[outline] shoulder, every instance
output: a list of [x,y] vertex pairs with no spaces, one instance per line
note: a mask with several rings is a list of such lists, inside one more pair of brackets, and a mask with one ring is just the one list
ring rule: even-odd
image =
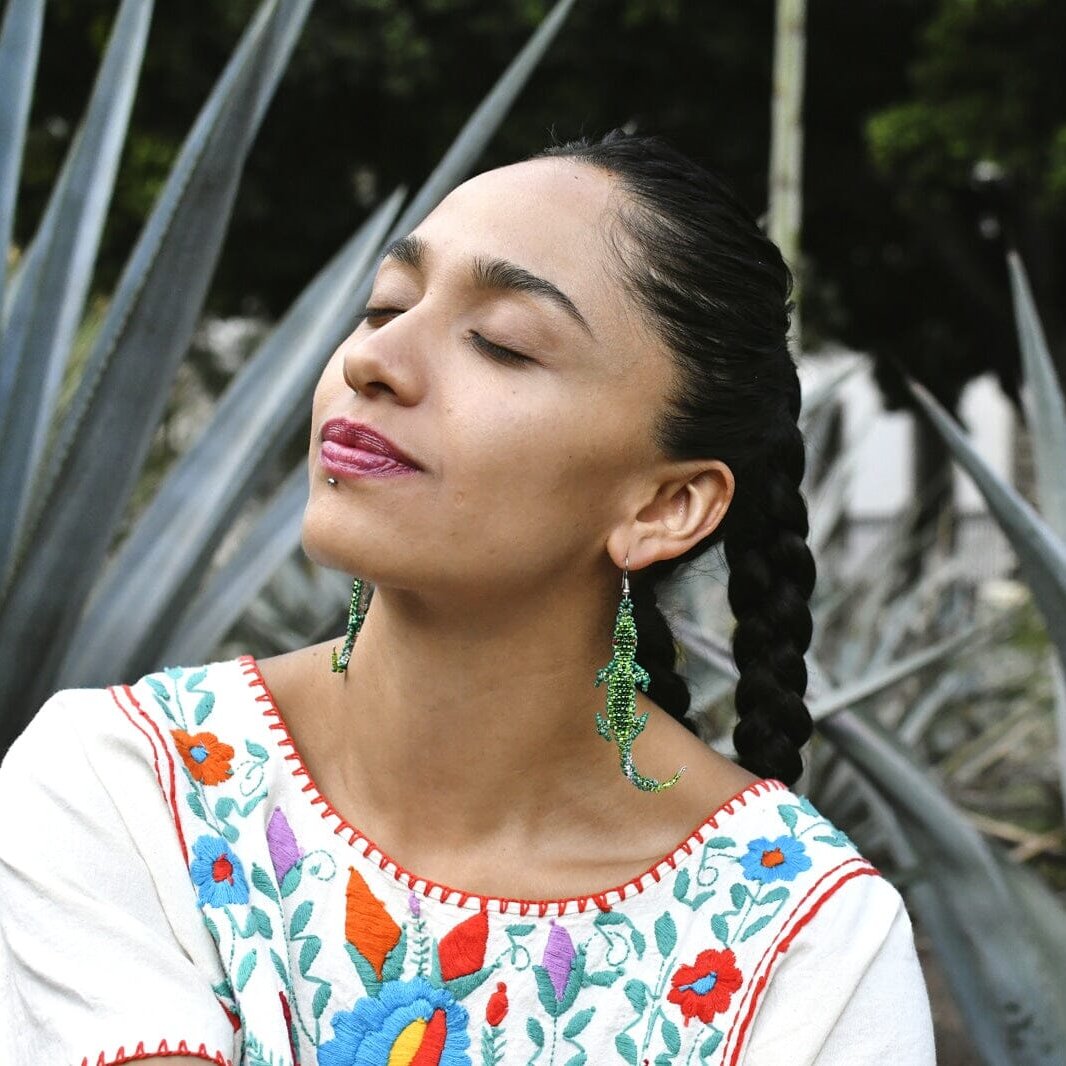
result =
[[[916,1041],[931,1040],[926,993],[914,947],[910,918],[900,893],[861,852],[852,839],[803,796],[772,778],[745,789],[733,802],[727,816],[712,820],[700,834],[700,847],[678,871],[673,886],[674,899],[693,914],[682,933],[685,948],[672,985],[684,1011],[720,1010],[726,1061],[815,1063],[820,1047],[851,1005],[856,1026],[886,1026],[887,1018],[871,1017],[891,1008],[883,996],[896,995],[915,1007],[904,1027],[917,1027]],[[719,999],[706,1004],[693,991],[713,973]],[[863,985],[879,990],[861,1004],[855,997]],[[867,1059],[843,1057],[838,1061],[863,1062]],[[927,1062],[920,1056],[899,1061]]]

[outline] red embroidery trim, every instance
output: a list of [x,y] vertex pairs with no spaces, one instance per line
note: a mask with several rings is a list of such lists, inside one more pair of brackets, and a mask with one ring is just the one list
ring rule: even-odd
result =
[[[152,1057],[182,1055],[201,1058],[221,1066],[233,1066],[232,1059],[225,1058],[221,1050],[212,1055],[202,1042],[196,1050],[191,1049],[183,1039],[175,1049],[168,1048],[168,1043],[164,1038],[156,1051],[147,1051],[143,1041],[139,1042],[135,1050],[127,1055],[124,1046],[120,1046],[113,1058],[108,1058],[105,1052],[101,1051],[93,1066],[119,1066],[124,1063]],[[80,1066],[90,1066],[90,1058],[84,1057]]]
[[291,771],[293,776],[307,778],[302,791],[312,793],[310,805],[323,805],[322,818],[336,817],[337,823],[333,830],[338,836],[347,831],[346,842],[384,870],[391,869],[392,876],[410,889],[432,898],[432,889],[439,889],[441,903],[457,896],[456,904],[463,908],[469,900],[476,900],[482,910],[494,903],[502,914],[514,908],[523,916],[534,910],[540,917],[565,915],[568,905],[581,914],[593,905],[606,912],[613,906],[606,898],[611,894],[618,895],[615,904],[643,891],[650,881],[658,882],[667,870],[675,868],[682,855],[690,855],[694,845],[704,843],[704,830],[718,829],[718,818],[733,813],[735,805],[744,806],[750,798],[765,792],[789,789],[785,783],[775,778],[761,778],[742,789],[722,804],[670,853],[641,874],[622,884],[590,895],[552,899],[521,899],[486,896],[462,891],[411,872],[389,857],[375,842],[344,819],[321,793],[304,765],[289,731],[253,655],[244,654],[236,658],[251,688],[259,687],[264,691],[253,698],[264,705],[264,717],[277,719],[267,728],[282,733],[277,746],[292,749],[283,758],[296,764]]
[[[825,902],[843,885],[854,877],[866,875],[881,876],[880,871],[861,856],[855,856],[826,872],[810,887],[786,920],[775,941],[767,947],[753,972],[758,972],[765,965],[765,971],[755,980],[749,982],[744,994],[752,996],[749,1004],[741,1002],[727,1036],[722,1062],[736,1066],[746,1037],[761,997],[769,981],[771,971],[790,945],[794,937],[814,916]],[[848,867],[852,867],[822,893],[810,906],[807,911],[802,912],[803,906],[827,879]],[[735,1032],[737,1041],[730,1054],[729,1045]]]
[[[169,749],[153,718],[147,714],[134,695],[130,685],[122,685],[121,690],[131,702],[142,719],[147,722],[156,736],[167,759],[169,772],[169,806],[186,866],[189,861],[188,852],[178,813],[176,798],[176,778],[174,762]],[[160,771],[158,752],[155,742],[150,734],[134,719],[118,697],[118,687],[109,686],[108,690],[116,704],[131,723],[136,728],[146,737],[152,749],[156,777],[160,788],[166,799],[168,791],[164,785]]]

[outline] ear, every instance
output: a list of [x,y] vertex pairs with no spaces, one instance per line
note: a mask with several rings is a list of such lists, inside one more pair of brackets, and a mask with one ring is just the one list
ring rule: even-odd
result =
[[630,571],[639,570],[657,561],[677,557],[709,535],[719,525],[727,510],[735,491],[735,479],[729,467],[721,461],[700,460],[682,464],[671,464],[666,480],[660,480],[653,499],[629,521],[611,531],[605,546],[618,568],[622,569],[628,552]]

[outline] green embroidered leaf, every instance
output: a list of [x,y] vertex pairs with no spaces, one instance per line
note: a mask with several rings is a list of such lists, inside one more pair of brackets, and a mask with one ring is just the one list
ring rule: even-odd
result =
[[685,901],[690,885],[690,875],[686,869],[680,869],[675,878],[673,888],[673,895],[679,901]]
[[199,796],[198,792],[194,790],[187,794],[187,801],[190,808],[197,817],[206,820],[206,814]]
[[668,1019],[664,1019],[661,1027],[661,1031],[664,1042],[672,1055],[678,1054],[681,1044],[679,1031],[676,1025]]
[[565,1066],[583,1066],[587,1061],[587,1055],[583,1049],[580,1049],[576,1054],[566,1061]]
[[789,889],[784,886],[779,886],[769,892],[758,901],[758,905],[761,906],[776,903],[789,897]]
[[244,956],[239,966],[236,977],[236,990],[242,991],[255,967],[257,956],[257,949],[254,948]]
[[555,990],[547,970],[543,966],[533,965],[533,971],[537,986],[538,996],[543,1007],[550,1017],[555,1018],[561,1013],[560,1004],[556,997]]
[[444,982],[443,986],[456,1000],[460,1000],[481,985],[495,971],[495,965],[481,968],[473,974],[459,976]]
[[545,1036],[544,1031],[540,1023],[534,1017],[528,1017],[526,1023],[526,1028],[527,1034],[536,1047],[540,1048],[544,1047]]
[[534,924],[516,924],[505,926],[506,933],[513,937],[522,937],[528,935],[533,932],[536,928]]
[[231,843],[235,842],[239,836],[239,830],[235,827],[227,823],[222,826],[222,832],[226,839]]
[[739,941],[743,942],[756,933],[761,929],[772,919],[773,915],[763,915],[749,925],[739,937]]
[[291,984],[287,968],[285,964],[278,954],[272,946],[269,950],[272,962],[279,976],[285,985],[287,989],[291,990]]
[[840,847],[847,846],[848,840],[842,832],[836,832],[832,834],[816,836],[813,839],[817,841],[826,843],[836,847]]
[[405,926],[401,932],[400,938],[385,958],[382,970],[382,981],[392,981],[400,978],[407,949],[407,931]]
[[180,679],[184,672],[184,669],[180,666],[171,666],[169,667],[164,667],[163,672],[169,677],[175,680]]
[[623,1059],[632,1066],[636,1066],[638,1053],[636,1044],[632,1038],[624,1033],[615,1035],[615,1043],[616,1049]]
[[735,846],[735,839],[725,836],[720,836],[707,839],[705,843],[706,848],[725,848]]
[[[345,942],[345,948],[351,959],[368,995],[377,997],[382,983],[378,978],[372,964],[349,942]],[[439,981],[430,983],[439,983]]]
[[671,954],[676,944],[677,938],[676,926],[669,913],[665,913],[656,920],[654,927],[654,933],[658,950],[664,959]]
[[816,818],[821,818],[820,812],[814,806],[806,795],[800,795],[798,798],[800,808],[811,817]]
[[583,984],[587,987],[591,986],[610,987],[621,975],[621,970],[605,970],[593,972],[585,972]]
[[269,915],[261,909],[253,905],[251,908],[251,914],[254,920],[259,933],[265,938],[269,939],[273,936],[272,924]]
[[778,805],[777,809],[783,821],[790,830],[794,830],[797,822],[797,814],[793,805]]
[[306,977],[310,968],[321,948],[321,940],[318,936],[312,935],[304,940],[301,947],[299,962],[299,968],[302,975]]
[[673,1057],[666,1052],[662,1052],[654,1059],[654,1066],[672,1066],[674,1060]]
[[631,938],[634,949],[639,959],[643,956],[646,946],[646,939],[640,932],[634,929]]
[[185,685],[186,691],[193,692],[197,686],[201,684],[207,675],[207,669],[203,668],[190,675],[186,680]]
[[702,1060],[707,1060],[710,1055],[712,1055],[717,1048],[721,1040],[723,1035],[722,1031],[716,1029],[708,1039],[703,1042],[699,1049],[699,1054]]
[[264,760],[268,759],[268,753],[266,748],[255,742],[246,739],[245,743],[248,753],[253,757]]
[[642,981],[636,979],[632,979],[626,982],[624,989],[625,995],[635,1010],[639,1013],[643,1013],[647,1002],[648,990],[647,985]]
[[207,693],[197,703],[194,713],[195,721],[197,725],[201,725],[211,713],[214,707],[215,697],[213,693]]
[[728,942],[728,926],[725,917],[720,914],[715,914],[711,920],[711,927],[712,931],[719,941],[725,946]]
[[298,936],[303,931],[311,917],[313,910],[313,902],[310,900],[306,900],[298,906],[293,914],[290,925],[290,936]]
[[325,1010],[329,1002],[331,995],[331,986],[328,982],[318,987],[313,998],[312,1007],[313,1016],[318,1019]]
[[274,902],[279,902],[278,894],[270,877],[264,869],[257,864],[253,862],[251,872],[251,878],[253,885],[256,889]]
[[594,920],[594,925],[598,927],[611,925],[626,924],[626,920],[625,916],[613,910],[601,911]]
[[215,814],[220,819],[225,819],[232,811],[236,809],[236,803],[231,797],[219,797],[215,805]]
[[286,874],[281,883],[280,890],[282,897],[288,897],[298,886],[301,879],[302,871],[302,863],[297,862]]
[[699,909],[705,902],[715,894],[712,890],[706,892],[698,893],[691,901],[689,905],[695,910]]
[[214,921],[207,913],[202,911],[202,915],[204,923],[213,939],[217,945],[220,941],[220,935],[217,927]]
[[734,907],[738,909],[742,907],[749,895],[747,886],[739,882],[733,884],[730,889],[730,895]]
[[170,698],[170,694],[165,685],[153,677],[150,676],[145,678],[146,683],[150,686],[156,696],[161,700],[169,702]]
[[570,1018],[563,1031],[564,1038],[571,1039],[579,1035],[587,1026],[592,1019],[595,1013],[595,1008],[588,1008],[579,1011]]

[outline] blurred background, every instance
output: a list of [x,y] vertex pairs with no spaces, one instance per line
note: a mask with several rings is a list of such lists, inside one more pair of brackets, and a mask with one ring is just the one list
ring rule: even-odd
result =
[[[793,345],[804,386],[812,539],[819,568],[808,700],[817,725],[800,790],[852,836],[906,896],[934,1005],[940,1063],[1059,1063],[1066,1040],[1066,829],[1064,825],[1066,602],[1066,323],[1062,298],[1066,226],[1066,5],[1049,0],[747,0],[495,0],[202,1],[195,5],[83,0],[7,0],[0,49],[0,237],[9,233],[0,348],[0,559],[7,569],[0,601],[0,752],[55,688],[126,681],[165,664],[277,653],[343,632],[351,577],[318,569],[298,549],[312,386],[357,311],[375,255],[389,235],[411,227],[466,175],[523,157],[551,143],[620,126],[660,134],[726,178],[780,246],[797,279]],[[725,562],[678,580],[667,606],[706,741],[729,755],[733,716]],[[99,444],[94,457],[69,448],[74,431]],[[251,391],[272,366],[290,375]],[[224,449],[257,462],[223,465]]]

